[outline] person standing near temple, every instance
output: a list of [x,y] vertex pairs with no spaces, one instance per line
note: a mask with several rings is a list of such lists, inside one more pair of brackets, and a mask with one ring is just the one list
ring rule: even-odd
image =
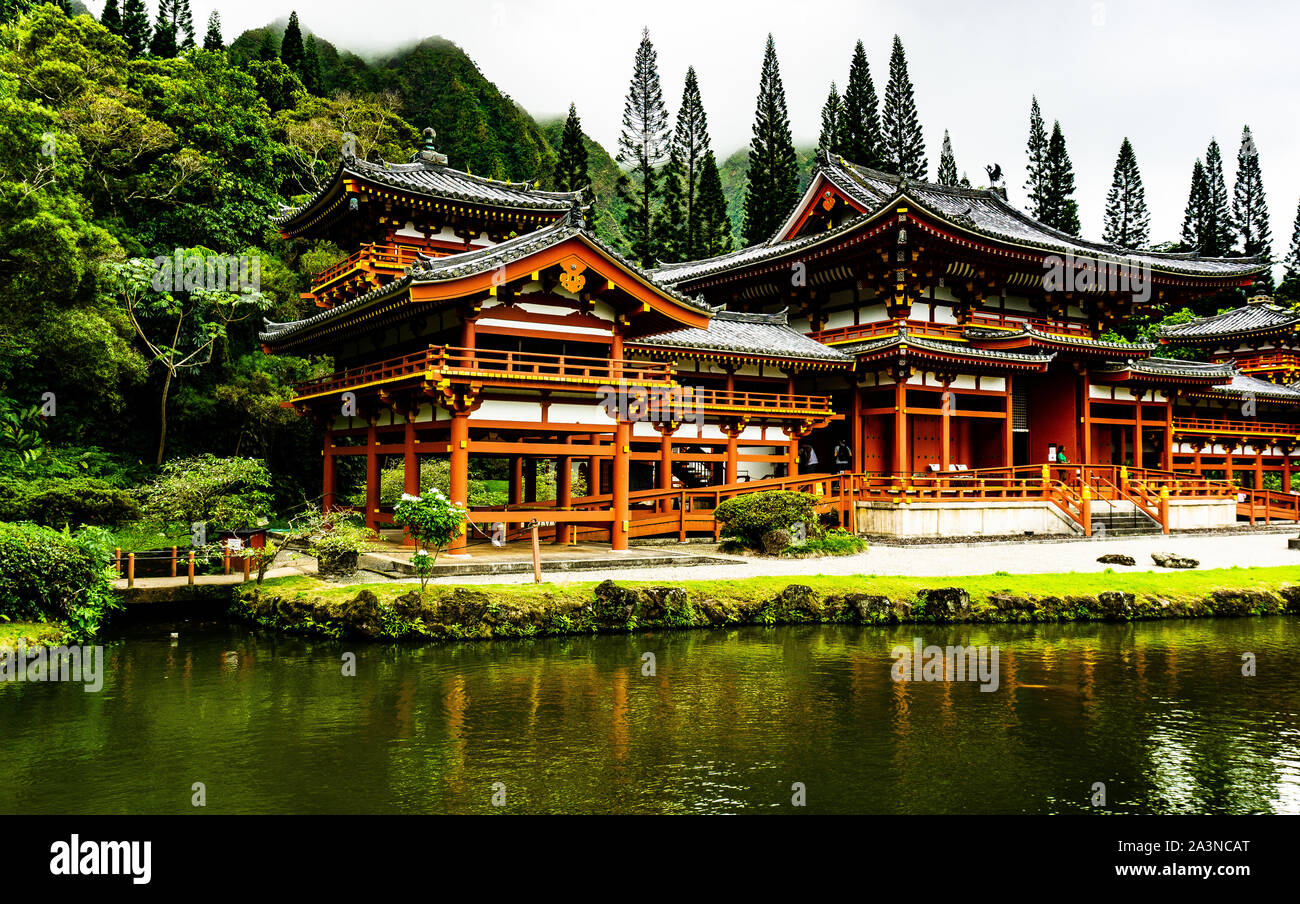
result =
[[852,464],[852,452],[846,440],[841,438],[833,451],[833,455],[835,467],[835,473],[839,474],[851,470]]

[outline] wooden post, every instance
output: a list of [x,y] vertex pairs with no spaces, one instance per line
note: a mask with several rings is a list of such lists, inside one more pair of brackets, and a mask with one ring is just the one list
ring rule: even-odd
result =
[[251,556],[247,555],[241,556],[242,561],[243,581],[246,582],[249,580],[250,576]]
[[223,554],[223,573],[228,576],[231,572],[230,550],[228,540],[222,540]]
[[336,489],[336,471],[335,464],[333,427],[327,427],[324,434],[323,451],[322,512],[327,513],[332,510],[335,503]]
[[949,383],[946,379],[943,383],[943,391],[941,395],[941,433],[940,468],[941,474],[946,478],[951,460],[951,412],[953,396],[949,388]]
[[787,469],[787,476],[792,477],[798,476],[799,472],[799,437],[790,433],[786,433],[790,440],[787,451],[788,464]]
[[1014,466],[1014,414],[1013,379],[1011,375],[1006,375],[1005,380],[1006,397],[1005,395],[1003,467],[1010,468]]
[[1135,469],[1143,469],[1142,428],[1142,404],[1140,400],[1135,405],[1134,443],[1133,452],[1133,465]]
[[133,588],[135,581],[135,552],[128,553],[128,588]]
[[170,576],[174,579],[177,575],[177,567],[178,547],[174,545],[171,549],[170,572]]
[[1263,484],[1263,471],[1262,452],[1257,445],[1255,449],[1254,484],[1254,490],[1261,491],[1264,489]]
[[[672,491],[672,438],[667,425],[663,425],[660,443],[660,458],[658,479],[659,489],[665,491]],[[662,514],[671,510],[672,500],[666,496],[660,501],[659,510]]]
[[1090,381],[1086,370],[1080,375],[1081,385],[1080,401],[1082,431],[1080,460],[1084,465],[1093,464],[1091,411]]
[[373,415],[368,419],[366,435],[366,500],[365,523],[370,529],[378,529],[377,515],[379,507],[380,483],[377,430],[377,417]]
[[615,431],[612,476],[612,507],[613,521],[611,527],[612,548],[617,551],[622,551],[628,548],[630,525],[629,489],[630,426],[628,422],[620,420]]
[[1285,493],[1292,493],[1291,482],[1291,465],[1290,458],[1291,452],[1283,448],[1282,473],[1282,482],[1281,491]]
[[[557,514],[569,510],[572,505],[572,458],[568,456],[563,456],[557,459],[556,468],[556,508]],[[573,525],[557,521],[555,537],[557,543],[564,544],[569,542]],[[566,434],[563,440],[563,444],[569,444],[571,438]]]
[[852,469],[854,473],[861,473],[863,469],[863,452],[862,448],[863,438],[862,404],[861,391],[857,385],[856,374],[850,374],[851,408],[851,443]]
[[735,484],[739,482],[738,463],[738,441],[739,425],[733,429],[728,429],[726,433],[727,437],[726,450],[726,469],[724,477],[724,483]]
[[122,567],[121,562],[122,556],[122,552],[120,548],[115,548],[115,561],[114,566],[117,574],[120,577],[122,573]]
[[1091,537],[1092,533],[1091,516],[1091,488],[1085,483],[1080,490],[1080,515],[1083,523],[1084,537]]
[[906,407],[906,384],[904,376],[896,385],[895,392],[895,428],[893,460],[893,472],[895,476],[903,476],[911,471],[906,460],[908,447]]
[[541,583],[541,567],[539,533],[539,525],[535,518],[531,523],[531,542],[533,571],[535,583]]
[[[516,455],[510,457],[510,472],[508,480],[508,500],[510,505],[517,505],[523,501],[523,456]],[[589,486],[588,493],[592,492]]]
[[1227,482],[1235,486],[1236,484],[1233,459],[1231,448],[1225,443],[1224,447],[1225,451],[1224,478]]
[[188,582],[191,586],[195,584],[195,552],[191,549],[188,554],[187,572]]
[[1167,396],[1166,401],[1165,436],[1165,451],[1163,467],[1165,471],[1171,471],[1175,468],[1173,462],[1174,450],[1173,417],[1173,400]]
[[[469,444],[468,417],[466,412],[459,410],[453,410],[450,425],[450,468],[449,491],[450,501],[461,506],[468,516],[468,448]],[[461,532],[451,543],[447,550],[447,555],[466,555],[469,528],[467,517]]]
[[1163,535],[1169,533],[1169,487],[1160,487],[1160,531]]

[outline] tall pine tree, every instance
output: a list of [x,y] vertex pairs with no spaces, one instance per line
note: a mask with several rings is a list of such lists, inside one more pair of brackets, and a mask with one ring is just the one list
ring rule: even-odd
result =
[[1042,207],[1041,221],[1052,227],[1071,235],[1078,235],[1080,231],[1077,203],[1072,197],[1075,187],[1072,164],[1067,151],[1062,131],[1057,120],[1050,136],[1043,168],[1043,189],[1045,194]]
[[669,128],[657,66],[657,55],[646,28],[634,58],[634,70],[625,104],[617,161],[629,170],[619,179],[619,193],[626,205],[623,220],[624,233],[629,238],[631,257],[643,266],[653,266],[658,252],[655,239],[654,216],[658,194],[656,175],[667,149]]
[[1194,163],[1191,182],[1181,235],[1181,241],[1185,250],[1200,254],[1215,241],[1211,200],[1208,182],[1203,162],[1198,158]]
[[665,262],[675,262],[687,259],[685,248],[686,189],[684,183],[684,165],[679,144],[674,140],[670,145],[668,160],[659,174],[661,204],[655,214],[655,240],[658,251],[658,260]]
[[694,68],[688,66],[681,105],[679,109],[673,141],[681,165],[683,220],[677,231],[677,253],[683,260],[703,256],[698,200],[704,158],[710,149],[707,117]]
[[1283,280],[1277,291],[1278,296],[1295,303],[1300,301],[1300,205],[1298,205],[1289,249],[1284,261]]
[[731,223],[714,154],[710,149],[705,155],[702,163],[698,204],[700,220],[700,257],[711,257],[731,251],[735,245]]
[[1135,154],[1129,139],[1125,137],[1122,142],[1113,172],[1112,186],[1107,193],[1103,234],[1103,240],[1125,249],[1142,249],[1149,243],[1150,224],[1144,189]]
[[843,147],[842,153],[849,161],[871,168],[879,168],[881,161],[882,132],[878,101],[863,44],[859,39],[855,46],[849,69],[849,76],[843,100],[843,113],[840,130]]
[[118,0],[106,0],[106,2],[100,18],[100,23],[112,33],[119,36],[122,36],[122,20],[120,8]]
[[224,41],[222,33],[219,11],[213,10],[209,17],[203,45],[205,50],[216,51],[224,49]]
[[122,37],[126,40],[129,54],[133,57],[138,56],[148,49],[152,32],[148,15],[148,11],[143,0],[125,0],[122,12]]
[[314,95],[321,95],[323,91],[323,76],[320,55],[314,34],[308,34],[304,44],[304,59],[301,77],[307,91]]
[[1201,250],[1204,255],[1217,257],[1231,254],[1235,242],[1235,238],[1223,169],[1222,156],[1217,140],[1212,139],[1207,149],[1205,161],[1205,175],[1209,200],[1209,209],[1210,221],[1206,232],[1211,244]]
[[951,186],[959,186],[959,179],[953,151],[948,131],[945,129],[941,155],[937,175],[937,181],[941,184]]
[[895,34],[890,63],[890,76],[886,89],[882,117],[882,133],[881,168],[888,172],[910,179],[925,180],[928,163],[920,125],[903,45],[899,37]]
[[1032,100],[1030,118],[1030,129],[1027,150],[1028,161],[1025,188],[1028,195],[1029,209],[1034,217],[1041,220],[1043,216],[1046,193],[1045,174],[1049,140],[1038,102],[1035,95]]
[[588,172],[588,153],[583,134],[580,119],[576,111],[576,105],[571,104],[562,133],[554,175],[556,188],[563,191],[575,191],[587,188],[591,184]]
[[292,11],[282,37],[280,49],[280,59],[290,71],[301,78],[306,58],[302,32],[296,11]]
[[175,29],[179,45],[182,50],[190,49],[196,46],[195,37],[195,29],[190,0],[171,0],[172,21]]
[[[1242,140],[1237,159],[1237,175],[1234,187],[1233,210],[1237,229],[1242,243],[1243,251],[1248,256],[1263,255],[1266,260],[1272,261],[1272,239],[1258,153],[1250,128],[1246,126],[1243,130]],[[1271,271],[1264,271],[1258,282],[1264,288],[1272,288]]]
[[178,52],[177,29],[172,19],[172,12],[173,0],[160,0],[156,19],[149,45],[149,53],[155,57],[164,58],[171,58],[176,56]]
[[790,128],[786,99],[773,38],[769,33],[766,43],[749,156],[749,165],[745,198],[743,234],[748,245],[754,245],[767,240],[796,202],[799,190],[797,160]]
[[818,145],[820,149],[831,155],[844,156],[846,152],[843,136],[844,118],[843,102],[833,81],[829,94],[823,106],[821,116],[821,128]]

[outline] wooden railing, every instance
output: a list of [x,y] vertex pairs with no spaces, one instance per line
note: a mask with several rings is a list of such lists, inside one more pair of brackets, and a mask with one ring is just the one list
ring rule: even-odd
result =
[[900,324],[905,324],[909,335],[951,339],[960,339],[962,335],[962,327],[950,324],[939,324],[928,321],[914,320],[886,320],[807,333],[809,337],[823,344],[834,344],[895,335],[899,330]]
[[1293,521],[1300,521],[1300,494],[1268,490],[1242,489],[1238,491],[1237,515],[1248,518],[1252,524],[1261,519],[1267,524],[1274,520]]
[[1254,356],[1239,357],[1235,359],[1238,369],[1247,373],[1259,371],[1274,370],[1287,370],[1300,369],[1300,357],[1292,353],[1275,352]]
[[1208,419],[1198,418],[1174,418],[1173,423],[1174,432],[1212,434],[1243,435],[1250,436],[1300,438],[1300,425],[1250,420]]
[[560,383],[590,387],[636,385],[671,388],[675,385],[673,364],[665,362],[615,362],[607,358],[433,346],[426,350],[376,363],[349,369],[294,385],[295,401],[380,384],[415,378],[434,380],[445,378],[486,379],[494,381],[537,384]]
[[967,322],[968,326],[984,328],[1016,330],[1031,326],[1040,332],[1054,334],[1091,338],[1092,334],[1088,324],[1076,322],[1012,314],[997,314],[989,312],[971,312]]
[[696,405],[706,411],[736,411],[778,414],[830,416],[834,414],[830,396],[782,394],[683,387],[680,395],[686,406]]
[[359,250],[343,260],[319,272],[312,280],[312,294],[318,294],[328,288],[331,283],[357,271],[372,272],[383,271],[393,273],[399,272],[416,261],[418,255],[431,253],[424,249],[411,245],[373,243],[361,246]]

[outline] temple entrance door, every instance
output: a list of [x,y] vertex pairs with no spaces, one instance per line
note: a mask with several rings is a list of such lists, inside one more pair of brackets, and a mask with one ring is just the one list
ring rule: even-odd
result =
[[1013,432],[1012,437],[1012,461],[1015,466],[1019,466],[1031,464],[1029,453],[1029,434],[1027,430],[1018,430]]

